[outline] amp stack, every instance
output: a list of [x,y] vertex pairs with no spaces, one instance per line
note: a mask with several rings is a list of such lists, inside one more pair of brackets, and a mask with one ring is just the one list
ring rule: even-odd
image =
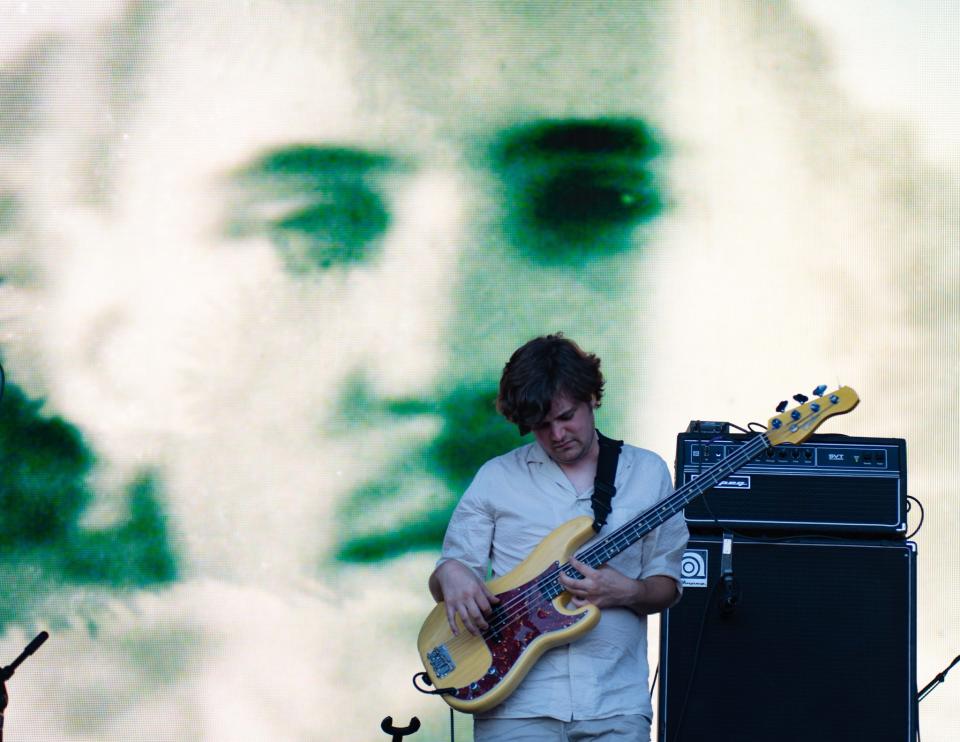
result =
[[[658,741],[662,742],[847,741],[851,739],[911,742],[916,718],[916,547],[907,539],[906,449],[904,439],[812,435],[805,443],[768,448],[687,506],[684,514],[692,536],[682,562],[684,593],[680,602],[664,614],[661,625]],[[676,487],[691,481],[755,436],[728,433],[722,427],[719,433],[684,432],[677,437]]]

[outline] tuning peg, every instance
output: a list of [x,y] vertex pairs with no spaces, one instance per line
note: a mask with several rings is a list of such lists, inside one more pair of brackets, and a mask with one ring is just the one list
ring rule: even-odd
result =
[[802,394],[797,394],[792,397],[796,401],[801,405],[807,402],[809,398]]
[[784,412],[788,404],[788,400],[783,400],[777,405],[776,410],[779,414],[780,413]]
[[827,385],[823,384],[818,386],[813,390],[812,394],[815,396],[822,396],[827,389]]

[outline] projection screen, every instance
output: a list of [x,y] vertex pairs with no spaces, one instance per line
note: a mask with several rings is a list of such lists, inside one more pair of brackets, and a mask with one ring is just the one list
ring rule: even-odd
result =
[[[821,384],[853,386],[863,401],[854,413],[830,422],[829,432],[906,438],[911,492],[926,508],[919,548],[918,680],[924,684],[958,653],[957,361],[958,13],[951,3],[697,2],[390,0],[10,1],[0,3],[0,347],[7,382],[0,408],[0,664],[7,664],[42,629],[52,637],[8,682],[7,738],[57,742],[382,740],[381,718],[424,721],[415,739],[447,739],[447,707],[413,690],[417,630],[433,604],[426,587],[450,511],[481,462],[524,442],[492,407],[500,372],[512,349],[538,334],[561,331],[601,358],[609,386],[597,419],[602,430],[673,459],[675,436],[693,419],[766,422],[778,401]],[[950,679],[919,708],[924,733],[934,740],[960,734],[956,679]],[[470,739],[469,718],[457,716],[457,739]]]

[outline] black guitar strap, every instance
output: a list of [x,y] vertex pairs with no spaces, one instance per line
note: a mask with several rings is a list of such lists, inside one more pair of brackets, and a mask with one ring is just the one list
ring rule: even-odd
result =
[[599,446],[599,454],[593,494],[591,500],[594,516],[593,528],[595,532],[599,532],[605,523],[612,510],[611,502],[616,493],[615,480],[618,460],[624,441],[609,439],[597,430]]

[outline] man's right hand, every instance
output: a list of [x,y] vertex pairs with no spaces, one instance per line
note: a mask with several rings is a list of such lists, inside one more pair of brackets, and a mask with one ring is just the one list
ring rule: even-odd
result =
[[456,636],[460,630],[455,618],[459,616],[464,626],[471,634],[478,635],[489,627],[484,617],[493,610],[493,606],[500,601],[475,574],[469,567],[455,560],[449,560],[438,567],[430,577],[431,591],[436,599],[445,601],[447,617],[452,633]]

